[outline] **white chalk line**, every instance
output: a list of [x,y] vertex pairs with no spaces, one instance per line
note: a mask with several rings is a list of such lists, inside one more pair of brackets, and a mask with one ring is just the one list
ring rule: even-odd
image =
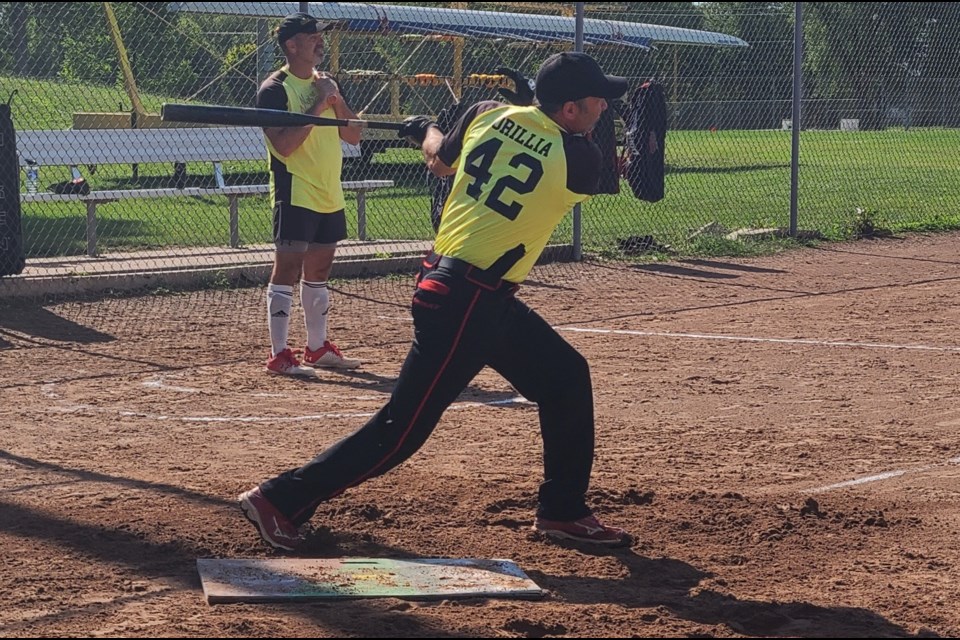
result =
[[145,381],[142,384],[146,387],[154,389],[178,392],[181,393],[200,393],[202,390],[194,388],[172,385],[166,383],[165,376],[158,376],[160,377]]
[[[56,383],[48,383],[41,386],[41,393],[48,398],[60,401],[62,406],[49,408],[60,413],[107,413],[159,421],[176,421],[192,423],[223,423],[298,422],[316,420],[352,418],[370,418],[377,412],[335,412],[296,416],[174,416],[126,410],[108,409],[91,405],[64,402],[56,391]],[[515,405],[533,405],[530,401],[519,395],[507,399],[484,402],[462,402],[452,404],[448,409],[455,410],[482,407],[495,407]],[[162,380],[153,379],[142,383],[147,387],[180,392],[193,392],[198,390],[165,385]],[[355,396],[340,395],[335,397],[350,400],[382,400],[380,396],[361,395]]]
[[[740,336],[677,332],[603,329],[582,327],[554,326],[557,331],[604,334],[697,339],[782,344],[794,344],[816,346],[827,346],[861,348],[889,349],[952,352],[960,353],[960,346],[945,346],[863,342],[851,341],[837,341],[791,338],[766,338],[750,336]],[[411,322],[410,318],[403,317],[376,316],[381,319]]]
[[920,473],[941,467],[952,465],[960,464],[960,457],[955,457],[939,463],[934,463],[911,469],[899,469],[853,479],[812,489],[804,490],[803,493],[823,493],[828,491],[882,481],[910,474]]
[[[677,332],[629,330],[600,329],[580,327],[556,327],[558,331],[615,335],[625,335],[731,341],[782,344],[795,344],[815,346],[886,349],[949,352],[960,352],[960,347],[908,344],[862,342],[848,341],[833,341],[806,339],[772,338]],[[898,469],[870,475],[802,491],[814,494],[888,480],[910,474],[920,473],[946,466],[960,464],[960,456],[943,462],[929,464],[912,469]]]
[[[120,412],[120,415],[152,419],[199,423],[228,423],[232,422],[249,423],[272,422],[295,422],[350,418],[368,418],[374,416],[377,412],[347,412],[327,413],[298,416],[253,416],[233,417],[211,416],[156,416],[134,412]],[[513,405],[534,404],[520,396],[509,399],[485,402],[471,402],[455,403],[448,408],[451,410],[458,410],[481,407],[495,407]]]
[[629,330],[600,329],[577,327],[555,327],[559,331],[586,333],[678,338],[764,343],[787,344],[795,344],[815,346],[847,347],[862,348],[912,350],[948,352],[960,352],[960,347],[886,343],[857,342],[853,341],[833,341],[806,339],[776,338],[768,338],[714,334]]
[[[960,352],[960,347],[907,344],[779,338],[674,332],[603,329],[576,327],[554,327],[559,331],[615,335],[625,335],[783,344],[796,344],[818,346],[951,352]],[[286,417],[248,416],[240,417],[198,416],[179,417],[120,411],[119,415],[159,420],[176,420],[186,422],[216,423],[221,422],[293,422],[329,419],[372,417],[376,412],[331,413]],[[940,463],[935,463],[908,470],[899,469],[866,476],[802,491],[815,494],[887,480],[910,474],[920,473],[944,466],[960,464],[960,456]],[[511,399],[481,403],[473,402],[452,404],[450,409],[460,409],[483,406],[499,406],[515,404],[533,404],[518,395]],[[184,387],[178,387],[164,384],[162,380],[144,381],[145,386],[173,391],[193,393],[200,390]],[[74,405],[64,411],[107,411],[88,405]],[[49,398],[58,398],[53,384],[42,385],[42,393]],[[377,316],[384,319],[409,321],[407,318]]]

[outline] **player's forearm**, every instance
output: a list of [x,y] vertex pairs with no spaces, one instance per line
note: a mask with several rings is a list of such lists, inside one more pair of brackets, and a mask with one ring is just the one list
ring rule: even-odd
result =
[[427,131],[421,149],[428,169],[437,177],[445,177],[455,173],[455,169],[450,167],[438,157],[438,155],[443,139],[443,134],[438,127],[432,126]]
[[[339,127],[339,134],[341,139],[349,144],[355,145],[360,143],[362,133],[362,129],[357,127]],[[332,105],[337,118],[344,119],[358,119],[357,115],[352,111],[341,97]]]
[[274,128],[265,129],[265,132],[271,143],[278,153],[285,157],[290,155],[303,144],[312,129],[312,125],[305,126]]

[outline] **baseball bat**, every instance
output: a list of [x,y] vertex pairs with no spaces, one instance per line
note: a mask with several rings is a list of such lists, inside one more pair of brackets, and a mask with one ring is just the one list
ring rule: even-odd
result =
[[264,128],[312,125],[319,126],[340,126],[394,130],[401,130],[401,123],[361,120],[328,118],[278,110],[251,108],[164,103],[161,108],[161,120],[166,121],[239,126],[252,126]]

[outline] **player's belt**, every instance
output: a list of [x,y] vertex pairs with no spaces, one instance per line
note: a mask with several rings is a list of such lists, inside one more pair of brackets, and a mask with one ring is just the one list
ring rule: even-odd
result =
[[513,286],[517,284],[503,280],[503,276],[525,255],[525,246],[521,244],[506,252],[487,269],[481,269],[461,259],[445,256],[432,252],[424,261],[424,266],[431,268],[441,268],[465,279],[483,288],[491,291]]

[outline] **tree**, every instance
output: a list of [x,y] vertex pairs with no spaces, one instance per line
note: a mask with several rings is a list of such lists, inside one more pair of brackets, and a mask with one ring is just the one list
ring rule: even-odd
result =
[[13,61],[13,72],[19,76],[26,76],[29,72],[29,68],[28,4],[23,2],[7,3],[10,19],[10,33]]
[[[861,128],[881,128],[891,117],[908,126],[912,123],[929,123],[947,117],[943,106],[946,101],[942,89],[960,75],[957,38],[960,22],[952,5],[940,2],[864,2],[860,3],[805,3],[805,36],[807,40],[807,53],[804,66],[813,96],[837,106],[830,113],[832,120],[839,116],[838,108],[859,118]],[[835,127],[835,121],[823,123]]]
[[704,3],[704,29],[738,36],[749,44],[749,49],[726,49],[716,51],[704,69],[709,74],[712,98],[731,106],[723,111],[715,126],[741,128],[773,128],[778,126],[781,118],[787,117],[790,112],[793,48],[792,3],[729,2],[725,3]]

